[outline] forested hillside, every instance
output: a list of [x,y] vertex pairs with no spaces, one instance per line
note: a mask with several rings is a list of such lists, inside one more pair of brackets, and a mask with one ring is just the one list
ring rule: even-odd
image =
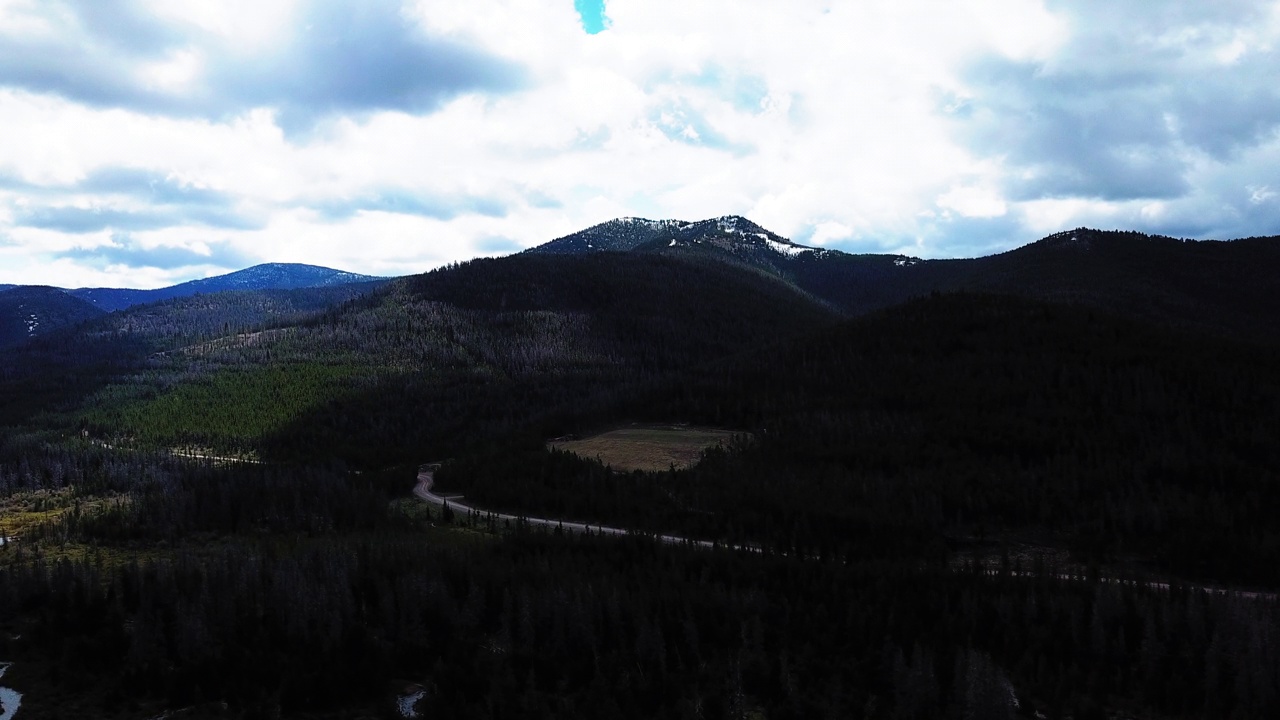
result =
[[1154,328],[1090,311],[999,296],[957,294],[922,300],[782,344],[716,362],[638,394],[618,412],[621,417],[650,420],[669,418],[754,431],[755,440],[711,456],[693,469],[653,474],[612,474],[598,465],[530,444],[521,452],[480,452],[442,468],[439,482],[482,506],[758,543],[801,554],[846,557],[905,555],[935,557],[958,539],[999,536],[1067,550],[1082,563],[1134,558],[1188,579],[1280,586],[1280,476],[1280,446],[1267,428],[1280,426],[1280,368],[1267,350]]
[[1229,241],[1189,241],[1140,233],[1082,228],[1061,232],[1005,253],[980,258],[931,260],[891,254],[850,254],[836,250],[802,247],[741,217],[732,216],[693,223],[622,218],[535,247],[533,253],[587,255],[611,252],[689,256],[747,266],[773,275],[851,315],[859,315],[937,292],[990,292],[1060,302],[1086,304],[1114,314],[1236,338],[1280,342],[1280,284],[1270,270],[1280,264],[1280,237],[1261,237]]
[[255,266],[227,274],[194,280],[171,286],[147,290],[111,288],[77,288],[67,292],[107,312],[122,310],[135,306],[196,295],[235,291],[291,290],[305,288],[322,288],[363,283],[380,283],[386,279],[315,266],[292,263],[269,263]]
[[7,349],[62,327],[73,326],[101,315],[101,310],[56,288],[46,287],[17,287],[0,290],[0,349]]
[[168,366],[179,377],[190,377],[193,370],[184,360],[177,364],[163,362],[168,355],[176,352],[184,358],[215,347],[252,343],[262,330],[291,325],[342,302],[376,292],[378,283],[278,291],[243,291],[179,298],[106,315],[86,305],[91,312],[91,321],[42,334],[6,351],[6,362],[0,369],[0,426],[29,422],[35,414],[70,410],[86,400],[96,389]]
[[[842,281],[828,263],[803,280],[799,254],[773,269],[703,251],[534,254],[473,261],[381,285],[205,294],[126,310],[22,343],[0,373],[0,660],[14,662],[4,682],[24,692],[21,720],[70,717],[311,718],[398,717],[402,697],[424,717],[905,718],[1268,718],[1280,713],[1280,477],[1280,369],[1263,317],[1262,272],[1221,281],[1244,257],[1265,258],[1271,240],[1234,249],[1173,247],[1162,240],[1104,235],[1083,247],[1065,235],[948,276],[950,266],[891,256],[852,258]],[[693,423],[745,432],[684,470],[622,472],[547,446],[548,439],[636,423]],[[437,487],[481,508],[633,528],[633,537],[582,536],[428,506],[410,494],[420,465],[435,460]],[[716,550],[649,540],[658,531],[717,542]],[[935,292],[929,278],[964,278]]]
[[168,707],[199,718],[392,716],[394,699],[407,682],[421,684],[420,713],[485,717],[821,717],[916,718],[1046,716],[1105,717],[1119,710],[1158,717],[1268,717],[1278,709],[1275,602],[1209,595],[1196,588],[1165,590],[1054,578],[1051,568],[1009,567],[992,575],[878,557],[841,560],[656,546],[651,541],[514,534],[492,539],[465,528],[430,527],[387,498],[404,491],[408,474],[346,476],[334,467],[217,467],[98,449],[70,455],[9,443],[0,449],[0,483],[11,503],[32,487],[41,487],[45,520],[25,528],[23,540],[0,551],[0,652],[18,660],[5,679],[25,691],[23,711],[30,718],[155,716]]
[[[127,311],[99,331],[114,343],[140,342],[153,351],[143,361],[137,352],[64,421],[110,444],[144,448],[186,447],[279,459],[338,458],[371,467],[453,453],[461,446],[517,431],[528,432],[537,419],[567,405],[582,413],[598,394],[617,394],[662,375],[826,324],[836,316],[816,301],[773,278],[721,264],[655,257],[636,260],[622,257],[558,258],[521,256],[496,260],[481,260],[402,281],[339,304],[326,297],[329,309],[300,322],[286,319],[309,309],[293,294],[203,296]],[[291,300],[288,311],[269,302]]]
[[802,254],[789,261],[786,274],[796,285],[856,316],[936,292],[984,292],[1089,306],[1113,314],[1213,335],[1276,343],[1280,341],[1280,283],[1268,269],[1280,264],[1280,237],[1251,238],[1226,242],[1186,241],[1131,232],[1101,231],[1084,228],[1059,233],[1006,253],[971,259],[921,260],[888,255]]

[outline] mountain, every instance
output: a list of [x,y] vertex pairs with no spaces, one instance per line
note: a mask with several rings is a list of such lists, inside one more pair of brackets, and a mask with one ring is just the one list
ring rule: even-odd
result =
[[[5,533],[18,536],[0,579],[15,611],[0,620],[5,655],[18,661],[4,681],[24,691],[37,717],[112,717],[123,707],[153,717],[178,707],[197,716],[347,717],[386,714],[391,677],[422,683],[417,711],[474,717],[644,715],[777,717],[1011,717],[1021,715],[1280,717],[1275,656],[1272,592],[1280,587],[1280,381],[1273,348],[1162,326],[1164,317],[1211,319],[1233,305],[1260,304],[1272,239],[1212,245],[1081,230],[983,260],[929,261],[806,250],[737,219],[656,227],[632,223],[617,252],[596,251],[606,233],[570,252],[536,252],[473,261],[373,285],[205,293],[139,306],[24,342],[0,363],[0,475]],[[548,437],[653,423],[730,428],[740,434],[690,468],[626,473],[545,445]],[[484,509],[636,529],[631,538],[532,533],[519,521],[426,507],[408,495],[422,463],[439,460],[436,486]],[[723,552],[649,542],[651,532],[753,546],[759,552]],[[923,292],[928,296],[869,313],[860,308]],[[1203,594],[1205,584],[1251,588],[1251,594]],[[1096,308],[1144,301],[1127,319]],[[967,286],[1000,287],[1001,293],[937,292]]]
[[340,285],[385,280],[378,277],[358,274],[312,265],[284,263],[269,263],[255,266],[228,274],[191,281],[168,287],[150,290],[102,288],[83,288],[68,291],[73,295],[109,312],[140,304],[173,298],[232,290],[282,290]]
[[40,286],[20,286],[0,291],[0,348],[11,346],[45,334],[59,327],[77,324],[102,315],[103,311],[84,301],[56,288]]
[[724,216],[717,218],[695,222],[676,220],[653,220],[629,217],[612,220],[554,240],[526,251],[535,254],[577,254],[589,252],[649,250],[653,251],[674,248],[686,249],[704,244],[730,253],[741,252],[746,248],[766,250],[785,256],[791,256],[819,250],[796,244],[740,216]]
[[[73,405],[121,376],[152,372],[172,356],[180,364],[208,354],[257,347],[264,339],[290,333],[289,328],[315,322],[327,313],[378,294],[387,280],[288,290],[243,290],[184,296],[136,306],[108,313],[55,288],[21,288],[0,294],[0,316],[21,319],[31,316],[30,302],[7,304],[4,297],[35,294],[60,302],[87,313],[87,320],[65,313],[37,312],[38,332],[27,334],[8,333],[12,340],[0,365],[0,425],[69,403]],[[269,364],[270,356],[253,361]],[[19,329],[12,321],[9,330]]]
[[[0,404],[23,403],[9,414],[14,423],[45,407],[84,408],[83,418],[92,433],[164,447],[193,442],[232,451],[249,450],[280,459],[338,456],[366,466],[450,452],[470,442],[521,432],[566,413],[609,404],[604,399],[700,364],[823,327],[840,317],[824,304],[777,277],[702,257],[604,253],[582,256],[525,254],[477,260],[379,284],[293,290],[223,293],[177,298],[113,313],[77,330],[24,345],[6,382],[0,377]],[[362,287],[363,292],[322,304],[310,301],[313,294]],[[37,386],[43,388],[42,402],[32,400]],[[78,387],[57,379],[77,377]]]
[[850,315],[860,315],[938,292],[989,292],[1092,306],[1109,312],[1222,335],[1280,341],[1280,287],[1268,269],[1280,265],[1280,238],[1270,237],[1222,241],[1188,241],[1139,233],[1082,228],[1059,233],[1002,254],[970,259],[924,260],[909,256],[885,254],[853,254],[798,245],[737,215],[696,222],[626,218],[606,222],[525,251],[534,254],[580,254],[618,252],[678,255],[697,254],[772,274]]
[[608,221],[526,250],[527,254],[575,254],[610,251],[619,252],[631,251],[659,242],[692,223],[678,220],[652,220],[641,218],[627,217]]
[[738,263],[784,277],[789,276],[790,261],[800,258],[821,258],[837,252],[800,245],[772,232],[741,216],[723,216],[695,222],[677,220],[652,220],[641,218],[621,218],[600,224],[527,250],[528,254],[577,254],[607,252],[636,252],[674,255],[689,254],[704,255]]
[[[668,418],[717,427],[762,428],[749,448],[682,473],[647,478],[650,484],[615,485],[607,502],[598,497],[602,473],[570,466],[539,448],[521,455],[483,450],[447,488],[485,507],[532,514],[592,517],[603,523],[706,537],[725,537],[752,524],[744,536],[760,538],[781,527],[805,534],[889,554],[899,552],[915,533],[963,538],[985,526],[1009,529],[1083,557],[1130,553],[1186,577],[1219,582],[1280,583],[1280,545],[1256,542],[1259,534],[1280,532],[1280,484],[1276,483],[1280,444],[1266,429],[1280,424],[1280,378],[1270,348],[1170,329],[1073,306],[1008,296],[957,292],[912,301],[685,370],[672,380],[626,398],[615,418],[658,422]],[[590,433],[597,419],[562,431]],[[820,541],[799,554],[821,554]],[[551,482],[520,482],[526,478],[556,478]]]
[[[206,332],[210,324],[245,327],[266,321],[270,318],[319,309],[369,291],[388,279],[302,264],[263,264],[228,274],[188,282],[164,288],[148,290],[105,288],[85,288],[69,290],[44,286],[0,285],[0,347],[7,347],[104,314],[162,301],[230,291],[264,292],[313,290],[317,292],[277,298],[243,298],[222,303],[203,303],[197,323],[180,330],[175,328],[190,319],[190,313],[184,306],[147,313],[147,317],[174,316],[164,321],[170,328],[164,333],[169,336]],[[321,292],[330,288],[339,288],[354,285],[351,291]]]
[[[703,258],[605,253],[579,256],[525,254],[475,261],[392,282],[381,294],[335,310],[265,346],[274,358],[296,363],[295,377],[318,358],[352,368],[352,376],[331,386],[322,405],[298,408],[297,416],[259,443],[265,456],[282,458],[333,455],[365,465],[454,452],[467,445],[556,426],[565,414],[582,415],[613,405],[613,399],[710,361],[823,328],[838,317],[823,304],[778,278]],[[244,397],[252,406],[263,399]],[[234,390],[223,402],[241,395]]]
[[1222,241],[1194,241],[1130,232],[1080,228],[1055,234],[1000,255],[963,262],[962,279],[950,280],[951,286],[1091,306],[1124,315],[1213,334],[1274,342],[1280,340],[1280,287],[1273,270],[1280,265],[1280,237],[1261,237]]

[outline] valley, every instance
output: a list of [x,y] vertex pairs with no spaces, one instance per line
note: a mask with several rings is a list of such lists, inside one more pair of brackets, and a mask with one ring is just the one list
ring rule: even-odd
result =
[[0,531],[19,538],[0,547],[0,657],[14,662],[4,682],[23,694],[20,720],[61,717],[400,717],[403,696],[421,717],[1195,717],[1268,717],[1280,703],[1280,444],[1280,342],[1277,237],[1206,243],[1077,228],[986,259],[935,260],[807,248],[736,216],[694,222],[618,219],[507,257],[478,259],[415,276],[375,280],[334,272],[330,285],[212,290],[78,316],[40,333],[13,332],[0,381]]

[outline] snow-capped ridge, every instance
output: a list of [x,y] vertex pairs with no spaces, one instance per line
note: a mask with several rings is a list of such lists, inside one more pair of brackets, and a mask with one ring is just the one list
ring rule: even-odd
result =
[[790,257],[794,257],[806,253],[812,253],[817,250],[814,248],[806,247],[793,244],[786,244],[778,242],[761,235],[769,249]]
[[525,252],[549,254],[573,254],[604,251],[625,252],[633,251],[674,252],[713,248],[740,258],[751,256],[766,264],[806,255],[821,257],[837,252],[800,245],[770,231],[740,215],[726,215],[693,222],[674,219],[656,220],[637,217],[620,217],[556,239]]
[[641,225],[653,228],[680,227],[690,224],[686,221],[671,219],[665,219],[657,220],[645,218],[628,216],[609,221],[594,227],[599,227],[612,223],[616,223],[632,225]]

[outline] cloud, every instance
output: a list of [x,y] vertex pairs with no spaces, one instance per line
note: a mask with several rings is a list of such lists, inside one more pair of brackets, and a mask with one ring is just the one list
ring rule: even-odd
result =
[[239,269],[253,263],[251,258],[228,243],[210,243],[198,247],[164,246],[145,247],[129,234],[113,234],[109,242],[91,247],[76,248],[56,253],[56,257],[84,262],[92,266],[101,267],[112,265],[130,268],[152,268],[166,271],[185,268],[213,266],[228,269]]
[[137,167],[103,167],[95,170],[82,180],[65,190],[76,192],[127,195],[154,204],[227,208],[235,203],[231,194],[180,182],[176,177],[163,175],[155,171]]
[[507,254],[517,252],[523,249],[522,245],[517,241],[510,238],[500,237],[487,237],[478,239],[476,246],[481,252],[487,255],[494,254]]
[[72,233],[87,233],[105,230],[129,231],[152,230],[176,226],[195,224],[216,228],[251,229],[258,226],[236,214],[209,208],[189,209],[181,213],[163,209],[134,211],[107,207],[46,206],[25,209],[17,213],[15,225]]
[[681,99],[677,99],[652,109],[648,119],[665,137],[672,141],[696,147],[702,147],[730,152],[736,155],[743,156],[751,154],[754,149],[752,145],[744,140],[735,140],[728,137],[711,123],[705,115],[696,109],[688,102]]
[[0,85],[56,94],[95,105],[164,105],[164,99],[156,96],[134,78],[133,67],[180,41],[180,36],[141,11],[137,3],[127,2],[104,3],[91,0],[56,0],[52,2],[18,2],[9,4],[3,11],[10,15],[0,27]]
[[1256,202],[1250,188],[1268,183],[1262,168],[1275,157],[1280,131],[1280,93],[1272,79],[1280,72],[1280,4],[1248,2],[1194,3],[1166,1],[1133,5],[1090,0],[1048,5],[1071,29],[1057,49],[1041,57],[1020,59],[984,54],[971,58],[936,104],[950,121],[952,137],[971,153],[988,160],[980,179],[999,190],[1028,234],[1087,224],[1190,237],[1233,237],[1274,232],[1275,213],[1269,198]]
[[334,113],[391,110],[406,112],[423,112],[437,109],[445,100],[467,91],[507,92],[523,86],[527,79],[518,65],[452,39],[427,37],[401,13],[397,4],[380,0],[352,3],[339,0],[312,3],[304,12],[290,38],[275,52],[216,63],[211,83],[227,97],[249,106],[278,106],[286,130],[305,127],[319,117]]
[[[918,218],[920,231],[913,241],[904,242],[902,236],[890,235],[882,240],[881,251],[930,258],[976,257],[998,253],[1050,233],[1029,229],[1026,219],[1020,212],[991,217],[974,217],[945,211],[925,212]],[[1063,229],[1063,225],[1053,225],[1053,232]],[[1011,243],[1009,238],[1026,238]],[[938,247],[946,248],[942,253]]]
[[[125,167],[104,167],[94,171],[78,182],[60,185],[40,185],[15,179],[0,185],[21,189],[24,201],[13,212],[14,225],[73,233],[89,233],[103,230],[126,231],[144,231],[192,224],[215,228],[245,230],[262,226],[257,219],[236,209],[234,198],[226,193],[183,183],[170,176],[139,168]],[[32,201],[54,200],[73,197],[78,204],[53,204]]]
[[150,212],[133,212],[104,208],[59,207],[54,206],[27,210],[19,215],[17,225],[72,233],[83,233],[99,231],[107,228],[126,230],[145,230],[165,227],[174,223],[172,219],[162,214]]
[[38,3],[18,3],[7,9],[46,30],[5,33],[0,44],[0,86],[53,94],[95,107],[121,107],[145,112],[221,119],[258,107],[274,107],[284,128],[294,134],[310,129],[318,119],[340,113],[385,111],[422,112],[433,110],[452,97],[465,92],[509,92],[526,84],[525,74],[518,64],[450,38],[431,37],[401,12],[400,4],[384,0],[350,3],[339,0],[316,0],[301,4],[280,25],[273,41],[246,48],[214,33],[202,32],[160,15],[140,0],[105,3],[94,0],[54,0]]
[[354,199],[336,199],[318,203],[312,207],[329,219],[345,219],[362,212],[381,212],[413,215],[444,220],[452,219],[460,215],[470,213],[492,217],[503,217],[507,211],[506,205],[497,199],[480,197],[435,197],[403,191],[387,191],[375,193]]
[[202,270],[180,268],[181,252],[132,276],[116,265],[65,252],[100,245],[120,260],[164,247],[203,255],[217,244],[247,262],[297,260],[386,276],[421,271],[444,263],[533,245],[621,215],[697,219],[738,212],[785,236],[847,250],[943,257],[1005,250],[1065,228],[1092,224],[1199,238],[1272,234],[1280,221],[1280,93],[1280,4],[1252,2],[1124,4],[1099,0],[893,0],[697,3],[668,0],[608,0],[605,31],[586,33],[581,4],[540,0],[376,0],[365,4],[325,0],[121,0],[117,2],[0,0],[0,137],[22,139],[0,144],[0,236],[6,237],[0,283],[72,274],[85,284],[172,282]]
[[988,188],[968,186],[961,186],[952,189],[937,199],[937,205],[947,210],[953,211],[966,218],[988,218],[1004,216],[1008,211],[1008,205],[1000,194]]
[[1266,7],[1256,3],[1153,3],[1140,6],[1086,1],[1054,8],[1068,16],[1077,31],[1054,56],[1034,62],[984,56],[970,65],[962,76],[969,94],[955,114],[961,140],[979,154],[1003,157],[1008,171],[1005,184],[1011,198],[1026,200],[1055,197],[1090,197],[1107,200],[1183,198],[1193,191],[1187,177],[1200,155],[1221,161],[1265,143],[1280,126],[1280,92],[1271,79],[1278,68],[1270,40],[1249,35],[1266,16]]

